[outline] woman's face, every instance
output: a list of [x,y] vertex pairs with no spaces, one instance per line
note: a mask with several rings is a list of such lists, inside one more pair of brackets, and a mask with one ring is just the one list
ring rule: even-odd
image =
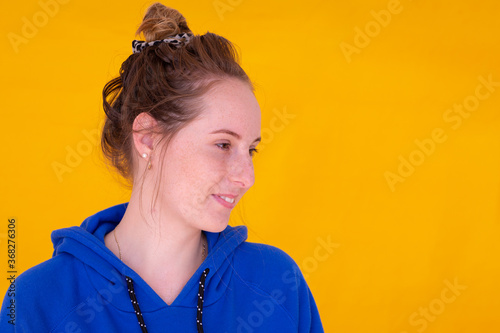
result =
[[[217,84],[202,97],[203,112],[201,116],[182,129],[171,141],[165,153],[159,200],[162,204],[162,214],[168,213],[167,219],[186,224],[192,227],[212,232],[220,232],[227,226],[232,209],[255,182],[252,155],[260,139],[261,117],[259,105],[249,86],[238,79],[229,79]],[[225,195],[232,203],[226,201],[219,195]],[[231,135],[229,131],[236,134]]]

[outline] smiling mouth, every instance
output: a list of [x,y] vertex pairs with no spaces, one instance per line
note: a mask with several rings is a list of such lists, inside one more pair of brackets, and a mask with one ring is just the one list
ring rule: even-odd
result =
[[234,201],[234,198],[230,198],[225,196],[220,195],[216,195],[221,198],[227,202],[232,203],[234,203],[235,199]]
[[214,199],[222,205],[227,208],[233,208],[235,205],[235,198],[229,198],[224,196],[213,194]]

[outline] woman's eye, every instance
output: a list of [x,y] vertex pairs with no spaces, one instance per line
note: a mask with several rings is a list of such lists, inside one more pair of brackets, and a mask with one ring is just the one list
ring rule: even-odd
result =
[[217,146],[221,149],[224,150],[228,150],[220,146],[228,146],[231,144],[227,143],[220,143],[215,145]]
[[[228,150],[230,145],[230,143],[219,143],[215,145],[223,150]],[[254,157],[257,152],[258,154],[258,150],[255,148],[253,148],[249,150],[250,154],[250,156]]]

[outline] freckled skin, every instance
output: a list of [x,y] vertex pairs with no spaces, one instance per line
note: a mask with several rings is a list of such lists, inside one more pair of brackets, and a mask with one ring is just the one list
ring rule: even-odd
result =
[[[253,141],[260,136],[261,118],[260,106],[248,85],[236,79],[228,79],[217,85],[202,97],[203,114],[180,131],[173,139],[165,153],[163,169],[163,183],[159,199],[163,208],[191,227],[214,232],[222,231],[227,225],[232,210],[223,206],[211,196],[215,193],[231,193],[237,195],[235,203],[239,201],[243,195],[254,183],[255,179],[252,158],[250,150],[258,145]],[[228,129],[241,135],[241,141],[227,133],[208,134],[218,129]]]

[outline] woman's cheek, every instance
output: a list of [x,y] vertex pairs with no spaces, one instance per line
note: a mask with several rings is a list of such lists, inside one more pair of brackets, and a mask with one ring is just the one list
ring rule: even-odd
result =
[[204,163],[214,170],[216,170],[224,167],[229,159],[229,152],[223,150],[214,145],[211,148],[204,151],[201,155],[200,163]]

